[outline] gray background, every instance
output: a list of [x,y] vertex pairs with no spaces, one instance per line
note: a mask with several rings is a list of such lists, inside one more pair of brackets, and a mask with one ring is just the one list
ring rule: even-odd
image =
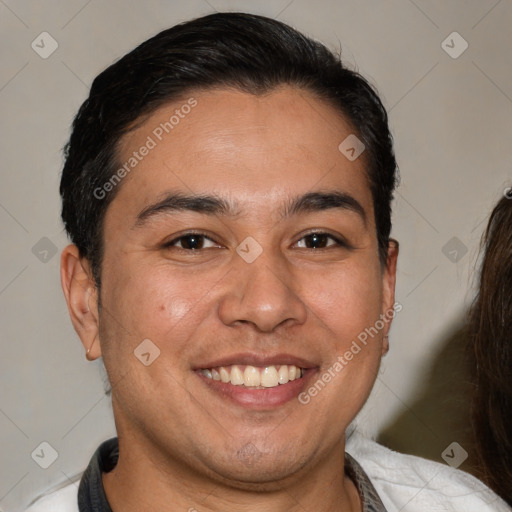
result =
[[[16,512],[46,488],[69,480],[84,468],[98,443],[115,434],[109,397],[104,396],[100,362],[88,363],[70,323],[60,288],[58,252],[67,244],[59,218],[58,184],[62,161],[60,150],[69,135],[69,126],[92,81],[101,70],[148,37],[180,21],[219,10],[238,10],[264,14],[285,21],[336,49],[341,46],[345,61],[354,64],[377,87],[390,114],[402,179],[394,206],[394,235],[401,243],[398,274],[397,299],[404,305],[392,328],[390,354],[385,358],[373,395],[359,419],[360,427],[395,448],[442,461],[441,452],[455,440],[470,454],[465,467],[471,470],[475,455],[467,431],[466,376],[462,356],[465,340],[461,327],[466,309],[473,296],[473,277],[480,237],[491,208],[511,181],[512,87],[512,2],[508,0],[410,0],[308,1],[304,0],[246,1],[209,0],[124,2],[118,0],[0,1],[0,106],[2,114],[0,205],[0,227],[2,239],[0,286],[1,336],[0,461],[0,508]],[[45,440],[58,452],[58,459],[46,470],[39,467],[30,455]],[[450,57],[441,44],[455,30],[470,46],[457,58]],[[47,32],[58,42],[58,49],[45,60],[30,46],[34,40],[40,52],[51,49],[49,39],[40,33]],[[451,53],[462,50],[460,39],[447,39]]]

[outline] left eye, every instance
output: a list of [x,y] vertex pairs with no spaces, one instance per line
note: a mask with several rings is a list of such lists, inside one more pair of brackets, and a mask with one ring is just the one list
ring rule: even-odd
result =
[[342,246],[343,244],[340,240],[326,233],[310,233],[302,238],[297,242],[297,246],[301,248],[316,249],[321,249],[329,247],[335,245]]
[[213,247],[219,247],[216,243],[205,235],[194,233],[189,234],[178,237],[165,245],[168,247],[177,247],[181,249],[188,250],[198,250]]

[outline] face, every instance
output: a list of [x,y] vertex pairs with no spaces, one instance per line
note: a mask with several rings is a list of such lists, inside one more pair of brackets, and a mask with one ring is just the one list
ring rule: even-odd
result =
[[[117,428],[136,443],[152,448],[165,463],[237,485],[277,481],[343,453],[344,432],[369,395],[382,355],[389,323],[356,352],[353,341],[392,307],[396,254],[390,252],[387,265],[380,264],[372,201],[363,156],[350,162],[337,147],[353,130],[333,108],[303,91],[284,87],[262,97],[228,90],[201,92],[160,109],[120,142],[119,161],[125,164],[136,150],[141,158],[119,184],[118,194],[109,206],[104,223],[105,250],[102,270],[101,307],[95,315],[99,334],[92,355],[103,356],[112,386],[112,398]],[[168,133],[161,126],[179,111],[179,120]],[[92,326],[85,337],[90,341],[96,335]]]

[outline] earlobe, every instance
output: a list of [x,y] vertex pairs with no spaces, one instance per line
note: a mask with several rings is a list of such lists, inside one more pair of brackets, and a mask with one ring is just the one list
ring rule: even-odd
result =
[[92,361],[100,357],[101,353],[97,354],[95,350],[95,352],[92,352],[96,342],[99,345],[98,335],[96,335],[91,344],[86,350],[86,356],[87,360]]
[[388,353],[389,349],[389,334],[388,336],[387,334],[383,336],[382,351],[382,356],[384,356]]
[[76,331],[86,351],[87,360],[94,360],[101,356],[101,348],[99,340],[99,319],[97,290],[88,261],[84,258],[80,258],[78,248],[74,245],[69,245],[63,251],[61,257],[61,282],[71,320]]

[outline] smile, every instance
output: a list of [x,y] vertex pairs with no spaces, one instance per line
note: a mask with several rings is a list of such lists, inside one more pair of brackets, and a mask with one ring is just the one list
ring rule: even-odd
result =
[[240,365],[235,364],[233,365],[210,368],[200,370],[200,373],[207,378],[236,386],[241,386],[254,389],[262,389],[273,388],[301,378],[305,370],[298,366],[285,364],[264,366]]

